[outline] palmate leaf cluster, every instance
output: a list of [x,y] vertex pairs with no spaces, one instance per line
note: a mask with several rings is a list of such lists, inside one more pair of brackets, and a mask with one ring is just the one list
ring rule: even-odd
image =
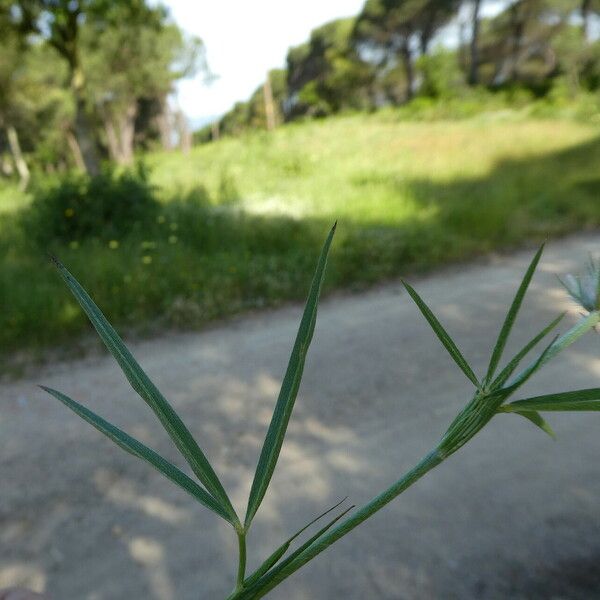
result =
[[[238,516],[217,474],[197,442],[167,400],[147,376],[116,332],[84,289],[62,264],[55,260],[59,273],[87,315],[104,343],[123,371],[131,386],[153,411],[194,474],[195,480],[142,443],[59,391],[42,388],[129,453],[144,460],[206,507],[232,525],[238,537],[240,552],[237,582],[228,600],[261,598],[282,581],[380,509],[466,443],[498,413],[516,413],[552,435],[552,430],[539,413],[546,411],[600,411],[600,388],[560,392],[507,402],[543,365],[586,332],[595,327],[600,320],[597,304],[589,304],[588,283],[569,291],[588,313],[563,336],[556,337],[524,368],[517,370],[527,355],[555,329],[564,315],[559,315],[500,368],[506,344],[543,251],[543,247],[535,254],[515,295],[492,351],[485,375],[479,378],[445,328],[412,286],[403,281],[406,289],[450,356],[475,388],[472,399],[453,421],[439,443],[421,462],[369,502],[351,513],[354,505],[342,511],[291,552],[292,544],[320,519],[339,509],[344,500],[324,512],[283,542],[252,574],[246,575],[246,537],[267,490],[275,469],[298,392],[306,358],[316,324],[318,302],[335,229],[335,224],[327,238],[319,258],[300,325],[273,414],[258,461],[244,519]],[[590,269],[589,277],[598,272]]]
[[[573,331],[561,338],[557,336],[541,352],[536,359],[516,375],[514,373],[524,359],[562,320],[564,313],[557,317],[519,350],[500,372],[496,375],[505,347],[526,293],[543,251],[543,245],[536,253],[527,270],[508,311],[493,349],[485,377],[479,380],[452,339],[418,294],[408,283],[404,282],[405,287],[454,361],[476,388],[474,398],[457,417],[448,430],[440,446],[453,452],[466,442],[498,412],[515,413],[527,419],[553,437],[552,429],[537,411],[586,410],[600,410],[600,388],[553,394],[520,400],[509,404],[503,403],[528,381],[541,367],[564,347],[579,337],[572,339]],[[584,332],[598,319],[597,312],[591,311]],[[466,421],[469,425],[468,438],[463,431]]]

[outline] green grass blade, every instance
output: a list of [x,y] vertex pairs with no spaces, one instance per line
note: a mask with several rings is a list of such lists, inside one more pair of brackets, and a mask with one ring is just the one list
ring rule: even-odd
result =
[[505,319],[494,348],[492,354],[485,380],[487,382],[491,381],[498,365],[519,310],[534,273],[540,260],[545,245],[542,245],[535,255],[529,266],[513,300]]
[[536,426],[549,435],[551,438],[556,439],[556,434],[550,426],[541,415],[537,412],[532,410],[532,411],[526,410],[528,411],[514,411],[514,414],[517,414],[525,418],[531,422]]
[[254,583],[276,564],[279,560],[287,551],[293,541],[297,538],[307,529],[319,520],[340,506],[346,499],[346,497],[336,504],[322,513],[300,529],[289,538],[270,555],[260,566],[256,571],[245,580],[244,585],[246,586],[250,586]]
[[282,568],[286,566],[290,563],[316,541],[323,536],[326,532],[349,512],[355,508],[355,505],[351,505],[345,510],[330,521],[293,552],[283,561],[278,565]]
[[278,548],[260,565],[258,569],[251,574],[244,582],[244,586],[249,587],[253,585],[273,567],[288,550],[290,543],[287,542]]
[[411,297],[417,305],[424,316],[444,346],[458,366],[474,385],[479,389],[480,385],[475,375],[465,359],[452,339],[432,312],[415,290],[408,283],[403,280],[402,282]]
[[304,367],[305,360],[315,327],[319,298],[327,262],[328,254],[336,228],[335,224],[329,234],[323,247],[311,285],[303,315],[279,395],[260,455],[251,490],[245,520],[245,527],[249,526],[264,497],[274,471],[297,395]]
[[213,497],[193,480],[154,451],[105,420],[87,408],[58,391],[44,386],[39,387],[61,402],[76,414],[110,439],[125,451],[147,462],[167,478],[191,495],[200,503],[231,523],[230,517]]
[[513,393],[528,381],[528,380],[545,362],[547,356],[551,351],[553,345],[558,338],[557,335],[552,341],[542,352],[537,359],[516,376],[514,380],[507,385],[496,392],[504,398],[508,398]]
[[497,389],[503,386],[513,373],[524,357],[550,332],[556,327],[566,314],[566,312],[561,314],[524,346],[506,366],[492,383],[491,389]]
[[[254,594],[259,590],[275,576],[279,571],[283,569],[295,559],[310,546],[320,538],[334,525],[356,506],[352,505],[329,522],[293,552],[285,559],[278,564],[271,570],[265,574],[260,579],[249,586],[247,591],[236,598],[239,600],[248,600],[254,597]],[[335,507],[327,511],[328,513],[335,508]]]
[[591,388],[576,391],[557,393],[528,398],[512,402],[504,407],[507,412],[515,412],[520,410],[555,411],[600,411],[600,388]]
[[53,259],[61,276],[87,315],[102,340],[121,368],[132,387],[151,408],[195,474],[214,498],[218,501],[234,521],[238,518],[222,485],[208,460],[187,428],[168,402],[147,376],[103,314],[83,288],[66,268],[58,260]]

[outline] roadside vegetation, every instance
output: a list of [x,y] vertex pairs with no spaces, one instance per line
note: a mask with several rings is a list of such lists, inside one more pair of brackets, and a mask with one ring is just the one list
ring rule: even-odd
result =
[[[84,332],[85,320],[66,294],[47,259],[49,252],[58,256],[78,276],[117,325],[141,334],[162,327],[199,327],[213,319],[300,298],[319,250],[323,230],[337,218],[340,222],[338,240],[331,259],[327,288],[354,289],[396,276],[562,234],[600,225],[598,164],[600,159],[599,127],[571,120],[533,120],[516,111],[484,113],[463,121],[405,121],[401,111],[387,110],[371,115],[358,114],[290,125],[270,133],[256,132],[193,148],[188,156],[159,152],[146,156],[146,169],[123,172],[107,171],[92,185],[83,177],[47,179],[24,194],[14,186],[1,188],[0,237],[0,347],[6,356],[18,349],[43,349]],[[93,190],[95,210],[79,212]],[[122,215],[123,194],[136,199]]]
[[[96,304],[70,272],[58,261],[54,261],[59,274],[138,395],[152,410],[201,485],[159,454],[78,402],[58,390],[42,386],[44,390],[128,453],[144,461],[230,525],[238,539],[238,567],[233,590],[225,600],[257,600],[267,595],[275,587],[395,499],[425,475],[463,447],[498,414],[509,413],[525,418],[553,438],[555,433],[540,412],[600,412],[600,388],[592,388],[564,391],[507,402],[514,395],[520,396],[520,388],[546,364],[588,332],[595,331],[600,321],[600,269],[592,258],[589,262],[586,274],[581,276],[568,275],[564,284],[572,300],[584,311],[578,322],[562,335],[556,335],[526,367],[520,367],[526,356],[553,332],[565,314],[559,315],[529,342],[501,369],[502,356],[519,311],[543,252],[543,244],[533,258],[515,294],[493,348],[486,374],[482,377],[477,376],[449,334],[415,289],[403,279],[404,287],[457,366],[474,386],[471,398],[453,420],[439,442],[410,470],[359,508],[354,505],[342,509],[345,498],[316,517],[277,547],[253,573],[247,572],[248,554],[247,540],[255,517],[266,494],[275,470],[299,389],[305,362],[317,320],[318,301],[324,279],[329,252],[336,229],[334,225],[325,241],[312,280],[302,318],[256,468],[244,517],[237,512],[210,461],[176,412],[142,369]],[[320,520],[320,530],[304,534],[315,525]],[[305,535],[310,536],[304,543],[295,542]]]
[[[195,328],[213,319],[300,298],[323,232],[336,219],[341,223],[327,287],[354,289],[411,272],[600,225],[598,161],[600,157],[600,43],[595,26],[600,10],[594,2],[567,3],[556,0],[517,0],[490,12],[489,0],[418,0],[410,3],[367,0],[358,14],[315,27],[304,44],[289,48],[284,69],[272,71],[251,97],[193,136],[183,113],[169,100],[178,80],[194,75],[206,82],[213,78],[202,41],[181,30],[163,5],[143,1],[35,2],[0,0],[0,354],[6,357],[54,347],[86,330],[83,318],[48,267],[48,254],[59,256],[82,281],[121,329],[143,333],[166,327]],[[469,16],[455,44],[447,44],[446,28],[462,18]]]

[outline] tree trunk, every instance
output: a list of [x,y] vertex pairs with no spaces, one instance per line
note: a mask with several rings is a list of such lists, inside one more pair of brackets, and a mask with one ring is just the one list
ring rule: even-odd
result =
[[424,29],[421,33],[419,37],[419,41],[420,51],[421,55],[424,56],[428,54],[429,44],[431,40],[431,34],[428,30]]
[[211,139],[212,141],[216,141],[220,139],[220,122],[221,121],[217,120],[212,123],[211,130]]
[[86,167],[80,147],[76,137],[71,130],[67,130],[66,135],[67,142],[71,151],[73,155],[73,158],[77,168],[82,171],[86,172]]
[[[434,2],[433,6],[429,6],[426,20],[424,23],[419,36],[420,53],[423,57],[428,54],[430,43],[436,31],[436,25],[438,14],[438,8]],[[440,5],[439,8],[443,8]]]
[[590,19],[591,7],[592,0],[582,0],[581,8],[582,26],[582,30],[584,38],[587,42],[591,41],[590,23]]
[[185,115],[182,110],[177,110],[176,117],[177,131],[179,138],[179,146],[182,151],[187,154],[191,150],[192,142],[192,136]]
[[514,82],[517,78],[519,69],[519,65],[522,43],[525,31],[525,25],[523,17],[519,13],[519,6],[517,2],[511,9],[511,18],[514,29],[513,30],[512,48],[510,53],[509,62],[508,80]]
[[469,68],[469,59],[467,58],[466,51],[467,42],[466,41],[467,37],[465,33],[467,25],[462,19],[459,23],[458,39],[459,37],[458,54],[459,64],[461,68],[466,72]]
[[132,164],[134,156],[135,126],[135,121],[138,110],[137,101],[133,101],[115,117],[110,110],[103,110],[103,121],[110,158],[118,164],[126,166]]
[[172,130],[170,122],[170,113],[166,97],[162,97],[160,100],[161,111],[157,119],[158,128],[159,128],[161,143],[164,150],[171,150],[173,147]]
[[110,159],[117,163],[121,163],[121,158],[119,142],[117,134],[112,117],[108,114],[105,114],[103,119],[104,123],[104,126]]
[[271,131],[276,127],[275,114],[274,104],[272,92],[272,88],[270,80],[270,75],[267,73],[267,77],[263,86],[263,93],[265,109],[266,123],[267,130]]
[[521,59],[522,44],[525,31],[525,18],[518,12],[522,5],[522,0],[513,4],[510,8],[510,19],[508,29],[500,59],[496,66],[495,73],[493,79],[494,84],[501,85],[507,82],[513,83],[517,78],[519,70],[519,63]]
[[76,113],[74,127],[76,137],[87,173],[93,176],[99,174],[100,170],[100,160],[93,133],[92,128],[87,115],[84,91],[85,85],[85,79],[82,71],[78,64],[75,56],[71,65],[71,87],[75,96],[76,108]]
[[137,115],[137,102],[133,100],[127,107],[119,119],[119,138],[120,158],[119,163],[123,165],[128,165],[132,164],[134,156],[134,145],[135,123],[135,119]]
[[2,176],[9,177],[14,173],[15,168],[12,160],[6,155],[0,155],[0,173]]
[[26,188],[30,178],[30,172],[22,153],[16,129],[12,125],[8,125],[6,129],[9,146],[15,163],[16,168],[20,178],[20,187],[23,191]]
[[409,43],[411,41],[407,35],[402,42],[401,52],[407,84],[405,97],[405,101],[409,101],[413,98],[414,92],[414,73],[412,55]]
[[479,33],[480,21],[479,16],[481,4],[481,0],[474,0],[473,8],[470,47],[470,62],[468,80],[469,85],[479,85]]

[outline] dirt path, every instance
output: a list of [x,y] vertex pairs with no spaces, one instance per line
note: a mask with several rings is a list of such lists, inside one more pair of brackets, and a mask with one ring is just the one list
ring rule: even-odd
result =
[[[130,391],[114,362],[108,358],[58,364],[27,380],[1,387],[0,399],[0,585],[23,583],[48,592],[54,600],[113,600],[130,599],[191,600],[224,598],[232,584],[236,543],[230,530],[143,464],[126,455],[33,386],[39,382],[63,390],[176,461],[174,450],[143,403]],[[498,417],[477,439],[373,519],[362,526],[280,587],[271,597],[289,600],[349,598],[415,599],[586,598],[600,596],[600,414],[550,417],[559,437],[554,443],[525,421],[512,416]],[[346,494],[354,504],[364,502],[416,462],[434,443],[469,394],[469,388],[400,287],[393,284],[361,296],[329,299],[322,306],[302,388],[278,470],[252,531],[250,557],[265,557],[285,535]],[[299,306],[241,320],[206,333],[174,336],[133,347],[139,360],[181,413],[223,476],[236,505],[243,508],[257,457],[299,319]],[[487,263],[452,269],[415,282],[481,373],[507,305],[532,253],[526,252]],[[513,338],[516,346],[568,304],[553,275],[579,268],[589,251],[600,252],[600,235],[572,237],[549,245]],[[600,374],[600,338],[590,335],[541,374],[525,391],[531,393],[598,385]]]

